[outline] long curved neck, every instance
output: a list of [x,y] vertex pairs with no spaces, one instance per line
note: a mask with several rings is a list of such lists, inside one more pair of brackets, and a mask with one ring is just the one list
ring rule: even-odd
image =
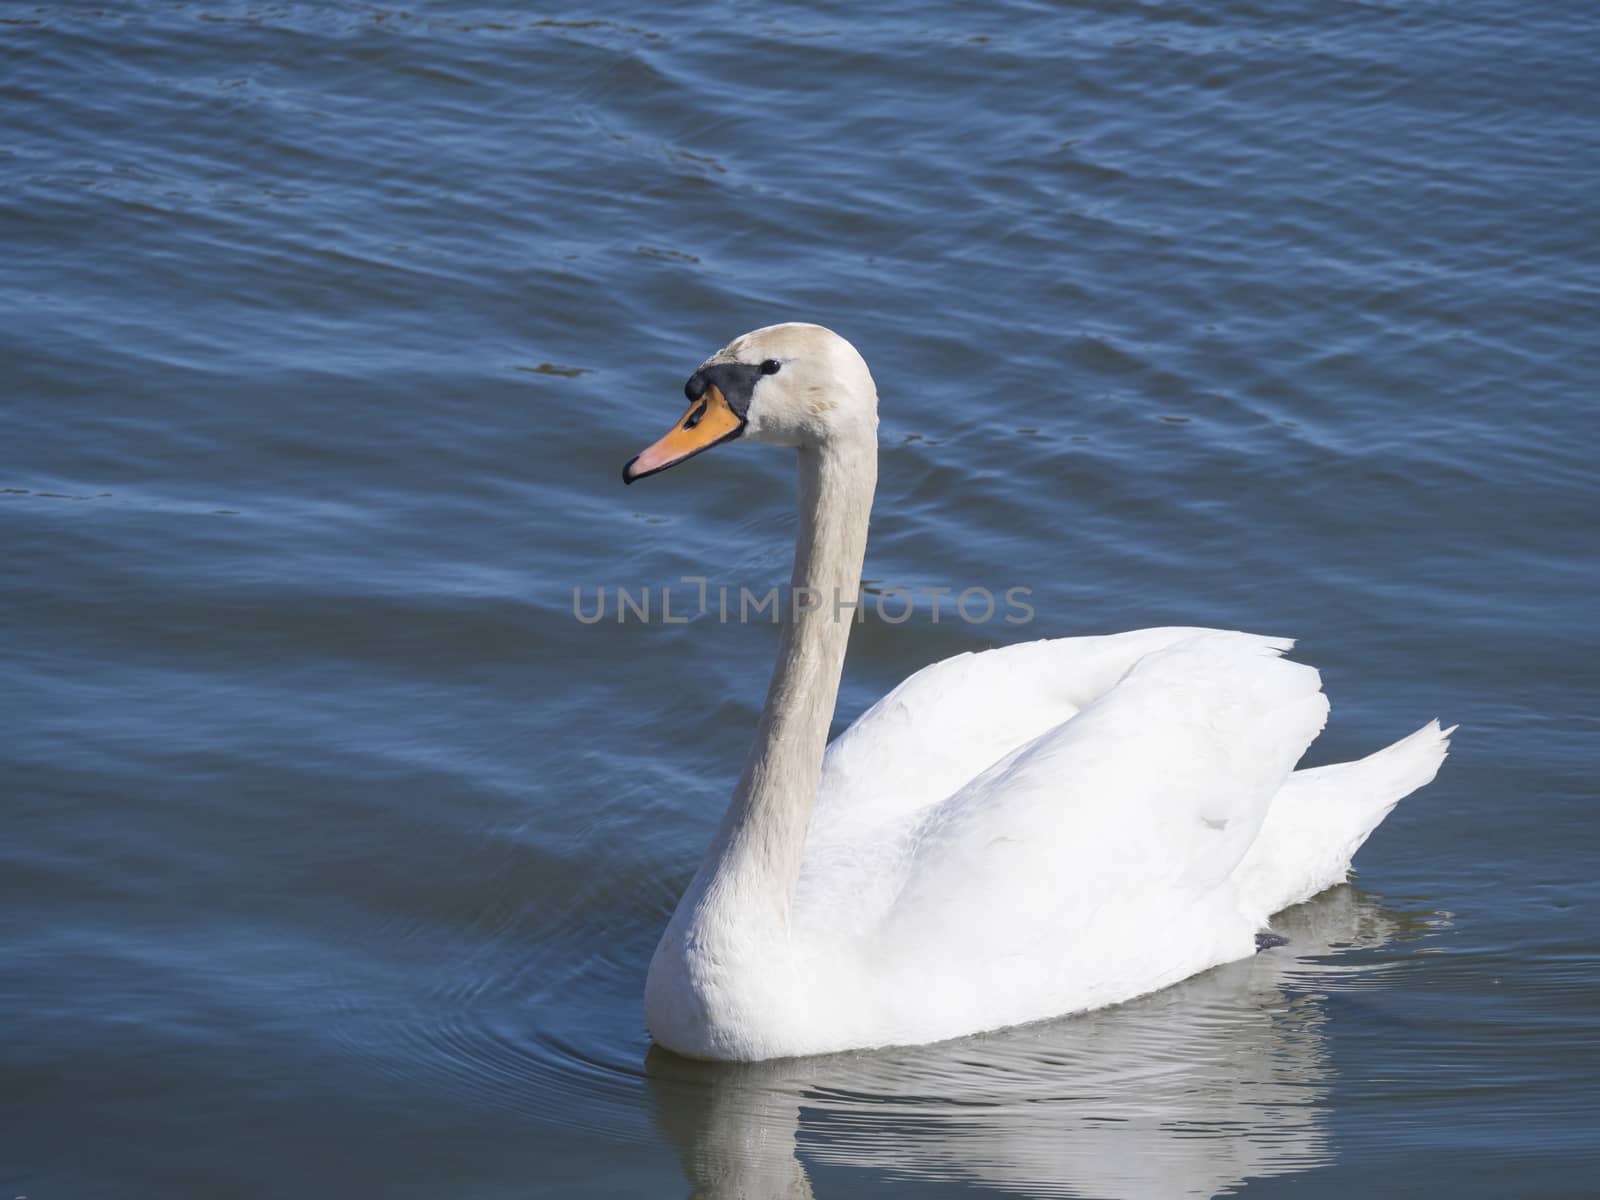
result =
[[703,869],[710,888],[728,893],[721,897],[786,925],[821,774],[822,761],[841,678],[846,647],[857,604],[877,467],[875,433],[799,451],[799,522],[791,591],[770,686],[747,762]]

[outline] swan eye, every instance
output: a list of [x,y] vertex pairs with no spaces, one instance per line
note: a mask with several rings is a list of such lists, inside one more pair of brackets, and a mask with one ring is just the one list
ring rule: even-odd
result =
[[759,369],[762,375],[774,375],[780,370],[782,365],[778,360],[770,359],[764,361],[760,364]]

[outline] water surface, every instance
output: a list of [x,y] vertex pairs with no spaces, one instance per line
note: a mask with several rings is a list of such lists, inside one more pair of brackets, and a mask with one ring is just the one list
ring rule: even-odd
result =
[[[1596,1176],[1596,925],[1596,379],[1600,374],[1597,19],[1584,3],[1168,3],[587,6],[0,0],[0,356],[4,837],[0,839],[0,1185],[34,1200],[104,1196],[947,1195],[1582,1195]],[[678,413],[683,376],[731,335],[783,318],[827,322],[863,349],[882,391],[882,477],[866,571],[875,586],[1031,588],[1031,624],[869,620],[852,637],[840,725],[926,661],[1011,640],[1190,622],[1297,636],[1335,704],[1313,763],[1362,755],[1436,715],[1463,726],[1440,781],[1399,807],[1358,859],[1359,878],[1285,917],[1292,943],[1119,1009],[943,1046],[748,1068],[707,1068],[648,1051],[639,998],[647,957],[736,776],[776,644],[770,624],[575,621],[572,588],[767,588],[788,576],[793,472],[780,452],[733,446],[624,492],[617,471]]]

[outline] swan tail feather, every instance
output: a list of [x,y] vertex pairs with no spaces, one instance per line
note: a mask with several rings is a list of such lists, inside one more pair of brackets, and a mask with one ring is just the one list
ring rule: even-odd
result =
[[1354,854],[1399,801],[1433,780],[1448,752],[1455,726],[1443,729],[1435,719],[1413,733],[1360,760],[1294,772],[1276,796],[1261,831],[1239,870],[1242,899],[1263,918],[1345,880]]

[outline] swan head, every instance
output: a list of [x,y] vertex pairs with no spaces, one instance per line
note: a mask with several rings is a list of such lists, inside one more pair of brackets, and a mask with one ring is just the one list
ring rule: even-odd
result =
[[875,385],[864,360],[848,341],[822,326],[790,322],[744,333],[701,364],[684,385],[689,407],[684,416],[660,439],[623,467],[625,484],[664,470],[725,441],[736,439],[799,448],[815,448],[852,438],[874,439],[877,421]]

